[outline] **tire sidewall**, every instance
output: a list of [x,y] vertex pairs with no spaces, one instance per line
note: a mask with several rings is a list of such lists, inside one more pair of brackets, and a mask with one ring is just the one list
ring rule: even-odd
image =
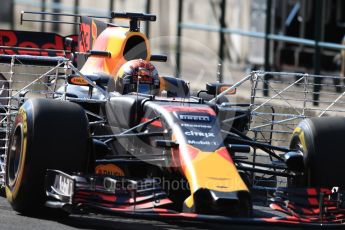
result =
[[309,119],[306,119],[299,123],[299,124],[295,129],[293,132],[290,144],[290,149],[297,150],[301,151],[303,153],[304,167],[303,175],[302,176],[298,176],[292,179],[289,179],[289,186],[305,187],[310,185],[311,181],[311,173],[310,171],[311,159],[315,150],[313,137],[312,128],[310,125]]
[[[20,128],[22,133],[22,142],[20,155],[20,160],[18,168],[18,172],[15,179],[13,184],[9,183],[9,179],[7,175],[6,178],[6,196],[8,200],[11,204],[14,204],[13,201],[21,198],[17,195],[23,193],[19,190],[21,190],[22,186],[23,177],[25,177],[25,173],[24,173],[27,157],[28,142],[28,132],[27,134],[28,128],[28,115],[25,108],[21,107],[19,110],[15,120],[14,127],[11,134],[11,139],[9,143],[9,147],[10,149],[12,145],[14,140],[13,139],[14,132],[15,132],[17,128]],[[7,157],[6,164],[6,174],[8,174],[8,169],[10,157]]]

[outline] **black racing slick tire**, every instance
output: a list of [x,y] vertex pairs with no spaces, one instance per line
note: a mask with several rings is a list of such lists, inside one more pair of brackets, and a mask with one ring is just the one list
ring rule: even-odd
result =
[[345,156],[344,152],[345,146],[345,117],[320,117],[316,118],[306,119],[301,121],[294,131],[292,137],[290,144],[290,149],[298,149],[303,153],[305,169],[303,175],[296,178],[291,181],[290,185],[302,187],[322,187],[329,188],[336,187],[345,188],[345,166],[344,168]]
[[86,172],[89,164],[89,157],[90,141],[88,127],[88,120],[84,110],[79,105],[69,102],[42,98],[40,99],[31,99],[25,102],[19,110],[14,123],[11,135],[6,163],[6,195],[7,199],[15,211],[19,212],[25,215],[33,215],[40,214],[47,211],[44,205],[46,198],[44,185],[46,172],[47,169],[53,169],[60,170],[67,173],[78,172]]

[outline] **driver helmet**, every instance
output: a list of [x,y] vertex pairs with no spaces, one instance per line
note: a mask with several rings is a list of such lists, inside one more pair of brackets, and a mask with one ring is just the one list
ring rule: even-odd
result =
[[115,81],[115,90],[121,94],[128,94],[134,92],[146,94],[156,95],[158,93],[160,84],[158,72],[154,66],[148,61],[140,59],[135,59],[137,60],[132,60],[127,62],[121,66],[116,76]]

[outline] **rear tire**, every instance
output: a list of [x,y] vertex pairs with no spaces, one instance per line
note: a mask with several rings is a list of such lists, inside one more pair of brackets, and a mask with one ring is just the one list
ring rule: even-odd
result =
[[345,170],[344,165],[345,159],[345,155],[344,151],[345,147],[345,117],[323,117],[321,118],[316,118],[306,119],[300,122],[298,126],[294,131],[290,144],[290,149],[299,149],[303,153],[305,166],[304,175],[290,181],[290,185],[302,187],[324,187],[331,188],[335,186],[345,188]]
[[89,164],[89,159],[90,141],[88,127],[88,121],[84,110],[78,105],[70,102],[47,99],[33,99],[25,102],[16,116],[10,140],[6,166],[6,194],[7,198],[14,210],[26,215],[31,215],[40,214],[47,211],[44,205],[46,198],[44,186],[45,177],[47,169],[55,169],[63,171],[67,173],[78,172],[86,172]]

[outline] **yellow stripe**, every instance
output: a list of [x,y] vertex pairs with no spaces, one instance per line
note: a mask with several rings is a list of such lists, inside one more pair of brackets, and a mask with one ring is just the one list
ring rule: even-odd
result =
[[196,158],[192,160],[192,168],[187,168],[186,173],[187,180],[190,181],[191,191],[195,191],[201,188],[206,188],[222,192],[230,192],[242,190],[248,190],[247,186],[246,186],[233,163],[227,160],[220,155],[214,152],[200,152]]
[[22,146],[21,153],[21,157],[18,168],[19,167],[17,176],[15,179],[12,189],[7,186],[9,185],[6,185],[6,196],[8,200],[8,201],[12,202],[16,197],[18,193],[20,186],[22,183],[25,165],[26,154],[27,150],[27,116],[25,111],[22,107],[20,109],[17,116],[21,116],[22,122],[23,139],[21,140],[23,141]]
[[303,131],[300,127],[296,127],[295,130],[294,130],[292,135],[295,136],[293,135],[298,135],[299,137],[299,139],[302,145],[303,149],[306,149],[307,145],[306,146],[305,136]]
[[193,206],[193,193],[197,191],[200,188],[205,188],[216,191],[223,192],[245,191],[249,191],[245,183],[244,183],[235,166],[232,162],[227,160],[220,155],[214,152],[200,152],[196,158],[192,160],[192,165],[186,167],[185,174],[190,186],[191,195],[185,201],[185,205],[190,208]]

